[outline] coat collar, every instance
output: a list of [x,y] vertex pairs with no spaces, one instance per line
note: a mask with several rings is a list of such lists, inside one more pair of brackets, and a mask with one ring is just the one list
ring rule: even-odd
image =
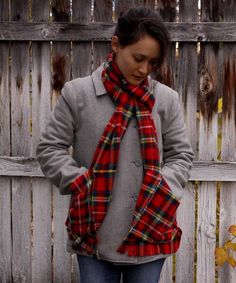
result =
[[99,96],[107,93],[107,92],[103,84],[101,77],[102,77],[102,73],[103,69],[104,69],[103,64],[99,66],[92,74],[92,79],[94,86],[96,95]]

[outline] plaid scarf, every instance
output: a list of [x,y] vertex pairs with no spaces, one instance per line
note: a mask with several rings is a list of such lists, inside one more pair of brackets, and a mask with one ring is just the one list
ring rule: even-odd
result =
[[159,154],[157,136],[153,119],[152,120],[151,112],[155,102],[155,98],[148,88],[148,81],[144,80],[140,85],[136,86],[129,84],[124,78],[115,62],[112,54],[109,54],[107,61],[104,64],[104,69],[102,75],[104,86],[114,102],[116,106],[116,110],[104,130],[96,149],[92,163],[89,170],[84,174],[78,177],[71,185],[72,197],[68,217],[66,223],[69,236],[73,243],[73,248],[80,250],[85,250],[89,253],[96,253],[97,238],[96,234],[102,223],[112,196],[112,190],[114,178],[116,171],[119,154],[120,144],[130,121],[134,116],[137,120],[144,174],[142,185],[139,193],[133,218],[128,235],[121,245],[118,250],[121,253],[126,253],[130,256],[144,256],[158,254],[162,253],[167,254],[174,253],[179,247],[181,235],[181,230],[177,226],[175,216],[175,212],[179,203],[172,194],[170,189],[160,173],[160,169]]

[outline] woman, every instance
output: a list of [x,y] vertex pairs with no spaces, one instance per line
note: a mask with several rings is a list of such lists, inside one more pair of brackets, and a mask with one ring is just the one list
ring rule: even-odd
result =
[[[160,67],[166,55],[169,36],[164,24],[156,13],[146,8],[131,8],[119,18],[111,43],[112,51],[105,62],[89,76],[76,79],[66,83],[37,149],[37,158],[45,175],[60,189],[61,194],[71,194],[71,202],[66,224],[68,232],[68,249],[77,253],[80,270],[81,283],[120,282],[121,275],[124,283],[154,283],[158,282],[162,266],[166,257],[176,252],[180,243],[181,231],[176,222],[175,215],[184,187],[188,179],[193,155],[185,130],[178,94],[174,90],[148,77],[151,73]],[[68,148],[73,145],[73,156],[68,155]]]

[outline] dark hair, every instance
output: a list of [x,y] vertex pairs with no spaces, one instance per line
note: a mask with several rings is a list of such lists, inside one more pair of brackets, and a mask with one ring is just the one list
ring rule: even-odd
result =
[[159,42],[161,48],[161,52],[159,60],[159,65],[161,65],[166,55],[168,45],[170,40],[169,33],[161,18],[158,13],[148,8],[144,7],[134,7],[125,12],[118,17],[118,22],[115,29],[114,35],[118,37],[120,44],[124,47],[136,43],[143,35],[147,34],[151,36]]

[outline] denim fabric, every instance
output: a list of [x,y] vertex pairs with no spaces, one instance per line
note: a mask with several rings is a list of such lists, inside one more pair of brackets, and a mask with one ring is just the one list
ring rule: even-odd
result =
[[146,263],[133,265],[118,265],[108,261],[103,260],[99,260],[95,258],[81,255],[77,255],[79,265],[80,275],[80,279],[79,283],[141,283],[158,283],[159,279],[163,264],[164,264],[165,258],[164,258]]

